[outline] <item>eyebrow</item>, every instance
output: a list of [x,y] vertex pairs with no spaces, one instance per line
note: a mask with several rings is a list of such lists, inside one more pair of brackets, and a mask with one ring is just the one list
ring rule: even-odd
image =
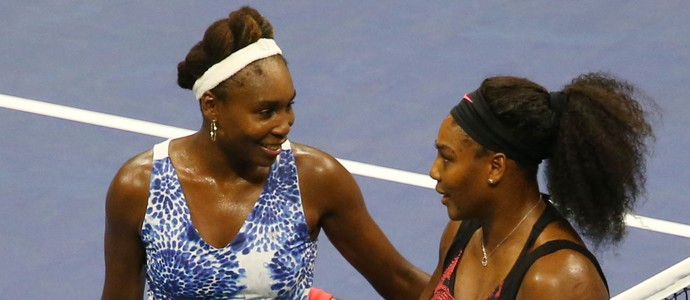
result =
[[457,155],[457,153],[454,149],[450,147],[450,145],[445,144],[441,144],[436,140],[434,144],[434,146],[437,150],[439,154],[450,157],[453,157]]
[[[283,101],[276,99],[264,99],[258,101],[259,104],[268,105],[276,105]],[[291,98],[290,97],[289,102],[291,102],[295,99],[297,94],[296,91],[295,91]]]
[[434,148],[438,149],[436,150],[450,149],[450,147],[449,146],[445,144],[440,144],[436,139],[434,142]]

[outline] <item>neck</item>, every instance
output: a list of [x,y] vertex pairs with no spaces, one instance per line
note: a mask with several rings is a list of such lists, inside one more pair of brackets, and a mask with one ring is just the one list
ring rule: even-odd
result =
[[511,204],[496,210],[497,212],[494,216],[482,222],[482,241],[487,251],[492,251],[503,243],[508,241],[520,231],[526,227],[525,224],[532,223],[531,220],[538,216],[542,206],[542,202],[541,194],[537,193],[525,197],[521,199],[508,199],[502,202]]
[[189,160],[194,162],[195,167],[201,172],[208,175],[225,181],[244,180],[250,182],[262,182],[266,177],[271,167],[263,167],[252,165],[246,161],[242,160],[233,159],[237,155],[232,155],[224,151],[218,140],[213,143],[203,130],[191,136],[190,142],[187,148],[190,158]]

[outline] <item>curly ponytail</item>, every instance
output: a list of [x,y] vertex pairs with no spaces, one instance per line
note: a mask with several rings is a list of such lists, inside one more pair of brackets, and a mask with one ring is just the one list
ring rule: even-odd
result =
[[[650,100],[633,97],[641,96],[634,86],[604,73],[589,73],[577,77],[559,93],[549,93],[545,88],[524,78],[503,76],[485,79],[480,88],[481,93],[495,115],[514,135],[525,143],[544,150],[547,161],[545,172],[549,192],[555,205],[565,217],[573,221],[584,235],[598,246],[603,242],[620,242],[625,229],[624,216],[632,210],[636,202],[644,192],[645,174],[646,143],[654,138],[651,126],[646,119],[646,112],[642,109],[640,100]],[[538,171],[538,166],[518,163],[525,176],[534,178]],[[560,98],[556,103],[554,97]]]
[[645,160],[648,153],[646,142],[654,139],[652,128],[637,96],[642,96],[633,85],[604,73],[587,73],[576,78],[561,91],[570,99],[561,119],[552,156],[548,161],[545,174],[548,182],[548,188],[556,205],[565,216],[575,221],[585,235],[597,244],[606,241],[619,242],[624,235],[625,225],[624,220],[625,214],[631,211],[640,197],[645,191]]

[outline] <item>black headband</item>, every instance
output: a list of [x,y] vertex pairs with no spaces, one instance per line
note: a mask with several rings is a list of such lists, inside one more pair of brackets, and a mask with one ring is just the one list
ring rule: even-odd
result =
[[493,151],[504,153],[508,158],[521,163],[532,165],[538,165],[546,155],[537,149],[526,144],[516,136],[505,126],[498,120],[478,90],[465,95],[458,105],[452,108],[451,114],[457,124],[472,138],[481,145]]

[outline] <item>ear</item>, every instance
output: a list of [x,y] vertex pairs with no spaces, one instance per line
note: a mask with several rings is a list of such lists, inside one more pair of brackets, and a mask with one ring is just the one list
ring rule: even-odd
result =
[[218,99],[214,94],[209,91],[202,93],[201,99],[199,99],[200,107],[202,114],[206,120],[217,120],[217,113]]
[[490,163],[490,168],[487,181],[489,185],[497,185],[502,179],[504,175],[506,170],[507,158],[503,153],[498,152],[498,153],[491,154]]

